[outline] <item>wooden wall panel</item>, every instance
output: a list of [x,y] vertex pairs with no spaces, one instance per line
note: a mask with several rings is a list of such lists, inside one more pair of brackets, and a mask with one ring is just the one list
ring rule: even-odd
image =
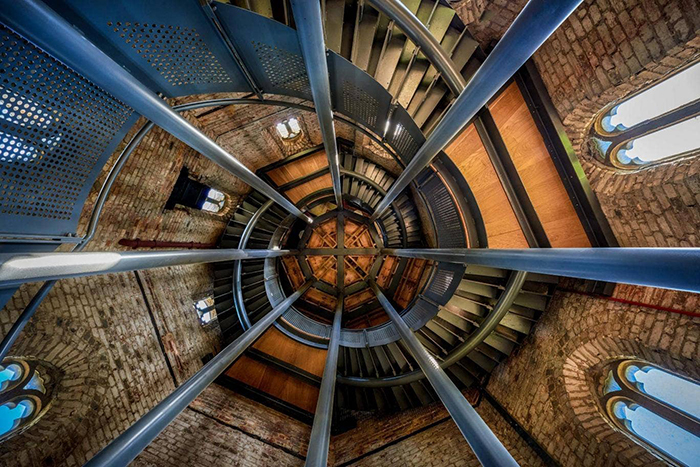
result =
[[293,203],[296,203],[308,195],[317,191],[332,187],[330,174],[326,174],[309,181],[303,184],[286,191],[285,193]]
[[469,185],[475,197],[484,222],[490,248],[527,248],[528,245],[516,217],[480,138],[473,124],[467,127],[450,145],[445,152],[456,165]]
[[280,370],[243,355],[226,371],[226,375],[279,399],[314,414],[319,392],[317,387],[306,383]]
[[530,199],[536,211],[552,247],[589,247],[590,243],[553,162],[540,132],[516,83],[513,83],[501,93],[489,107],[492,115]]
[[326,350],[312,347],[302,344],[286,336],[272,326],[253,345],[254,348],[303,370],[318,376],[322,376],[325,364]]
[[286,164],[268,172],[267,175],[279,186],[307,175],[320,169],[328,166],[328,162],[324,149],[295,161]]
[[[235,379],[272,396],[310,412],[314,413],[319,391],[317,387],[306,383],[279,369],[243,355],[227,370],[226,374]],[[255,349],[317,376],[322,378],[327,350],[306,346],[286,336],[272,326],[252,345]]]

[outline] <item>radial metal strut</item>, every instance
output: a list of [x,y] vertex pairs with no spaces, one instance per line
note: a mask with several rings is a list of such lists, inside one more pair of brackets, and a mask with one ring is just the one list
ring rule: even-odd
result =
[[466,264],[472,264],[561,276],[679,290],[700,293],[700,248],[581,248],[479,249],[383,249],[381,254]]
[[84,465],[88,467],[121,467],[127,465],[157,437],[159,433],[203,391],[211,383],[222,373],[309,288],[313,282],[309,281],[298,290],[277,305],[259,321],[217,355],[199,371],[158,404],[89,461]]
[[402,340],[407,346],[457,426],[471,447],[481,464],[488,467],[497,467],[519,466],[514,459],[443,370],[435,359],[422,345],[379,288],[375,282],[371,280],[370,284],[380,303],[395,326]]
[[290,213],[311,223],[311,218],[300,211],[296,206],[266,183],[239,161],[167,105],[163,100],[135,78],[126,70],[88,40],[74,27],[40,0],[0,0],[0,21],[30,40],[55,57],[180,140],[203,155],[238,177],[253,188],[273,200]]
[[325,366],[318,399],[305,463],[306,467],[326,467],[327,463],[331,432],[333,406],[335,391],[338,360],[340,342],[341,322],[344,301],[341,293],[338,299],[332,326]]
[[181,265],[261,258],[270,258],[293,254],[291,250],[253,250],[231,249],[212,249],[210,250],[177,250],[150,252],[92,252],[58,253],[8,254],[0,254],[0,288],[16,286],[29,282],[64,279],[68,278]]
[[338,208],[342,208],[342,193],[339,157],[334,126],[329,75],[323,29],[321,6],[318,1],[300,0],[291,0],[291,5],[296,26],[298,39],[304,60],[326,153],[328,159],[335,201]]
[[[573,11],[583,0],[530,0],[460,94],[448,112],[435,128],[377,206],[372,220],[379,218],[392,202],[411,182],[451,141],[488,101],[516,72]],[[412,34],[417,34],[410,22],[406,22]],[[419,45],[424,48],[423,40]],[[448,70],[438,70],[443,73]],[[378,5],[383,3],[377,0]]]

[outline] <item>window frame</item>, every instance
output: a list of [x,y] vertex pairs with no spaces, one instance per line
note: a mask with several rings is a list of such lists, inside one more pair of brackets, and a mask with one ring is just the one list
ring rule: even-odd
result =
[[[218,319],[218,314],[216,308],[216,301],[213,294],[207,294],[194,299],[193,307],[195,310],[199,323],[204,327],[210,326],[214,324]],[[211,299],[212,305],[204,310],[200,310],[197,306],[199,302],[207,300],[207,299]],[[214,315],[208,322],[205,322],[201,319],[205,312],[211,312],[213,309]]]
[[[18,364],[23,370],[22,376],[18,381],[10,383],[9,388],[0,392],[0,406],[10,403],[17,403],[28,398],[34,405],[34,411],[28,417],[24,417],[18,425],[7,432],[0,435],[0,443],[9,439],[22,433],[35,424],[46,412],[51,405],[52,397],[52,392],[51,388],[55,385],[55,375],[48,373],[44,367],[37,362],[14,357],[7,357],[0,363],[4,368],[12,364]],[[44,391],[29,389],[26,387],[36,375],[41,379]],[[41,367],[42,372],[38,372]]]
[[590,131],[590,136],[595,143],[596,150],[602,157],[605,163],[619,169],[627,171],[637,171],[673,161],[682,158],[700,154],[700,147],[643,164],[625,164],[619,161],[616,154],[630,142],[674,125],[691,119],[700,116],[700,99],[693,101],[674,109],[641,122],[631,127],[621,130],[608,131],[604,127],[602,122],[616,106],[630,100],[694,66],[700,66],[700,60],[696,60],[671,73],[667,76],[619,100],[605,106],[595,118]]
[[[602,393],[601,402],[607,419],[618,430],[622,432],[635,442],[641,445],[648,451],[673,465],[685,467],[683,463],[676,459],[672,455],[655,446],[636,433],[621,419],[614,412],[615,403],[622,401],[630,405],[637,405],[642,407],[671,423],[696,436],[700,436],[700,420],[695,419],[692,415],[686,413],[638,389],[625,375],[626,371],[632,366],[644,367],[650,366],[664,372],[697,385],[700,383],[654,364],[646,361],[634,359],[626,359],[615,362],[612,368],[608,367],[609,371],[605,373],[605,381]],[[619,388],[606,393],[604,392],[610,375]]]

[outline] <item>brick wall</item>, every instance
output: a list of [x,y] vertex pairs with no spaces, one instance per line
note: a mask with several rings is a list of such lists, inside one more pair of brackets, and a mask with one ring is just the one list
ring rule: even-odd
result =
[[[437,403],[424,407],[410,410],[387,416],[369,416],[359,421],[357,427],[331,439],[331,453],[332,465],[375,466],[398,465],[425,466],[479,466],[480,464],[442,404]],[[538,466],[543,465],[538,456],[495,410],[487,401],[482,400],[477,407],[478,412],[517,461],[524,466]]]
[[[597,372],[603,364],[622,358],[639,358],[695,379],[700,379],[697,362],[700,357],[700,319],[645,307],[628,305],[566,292],[557,292],[548,309],[522,347],[493,373],[487,388],[528,432],[563,466],[600,465],[618,466],[645,465],[667,465],[612,427],[603,415],[599,402],[600,384]],[[621,285],[615,289],[614,297],[691,311],[698,310],[700,295]],[[575,287],[577,283],[569,280],[564,286]]]
[[217,385],[212,385],[203,392],[131,465],[138,466],[157,466],[168,467],[180,465],[209,467],[223,465],[250,466],[298,466],[303,464],[311,427]]
[[[697,232],[700,225],[699,205],[700,193],[699,183],[700,159],[693,157],[633,172],[617,170],[598,161],[588,141],[589,130],[593,119],[606,106],[660,80],[675,69],[700,58],[700,6],[695,2],[684,0],[633,0],[627,1],[585,0],[535,54],[534,59],[570,139],[602,207],[621,246],[699,246]],[[476,38],[487,48],[501,38],[526,1],[491,0],[486,2],[485,9],[488,13],[477,19],[462,10],[471,6],[472,1],[456,2],[456,10]]]

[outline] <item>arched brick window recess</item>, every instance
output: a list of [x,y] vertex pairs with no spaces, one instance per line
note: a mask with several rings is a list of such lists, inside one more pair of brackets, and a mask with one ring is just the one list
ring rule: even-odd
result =
[[644,361],[624,359],[612,363],[609,367],[603,388],[602,404],[610,421],[620,430],[626,433],[635,440],[672,464],[690,467],[700,465],[700,461],[697,456],[700,451],[700,384],[692,380],[669,372],[658,366]]
[[[695,384],[700,377],[695,363],[673,351],[657,348],[651,348],[635,340],[606,337],[600,337],[589,341],[579,347],[567,357],[562,368],[563,384],[562,390],[568,403],[564,405],[554,402],[555,410],[570,418],[578,431],[589,441],[602,448],[596,455],[604,456],[607,465],[641,466],[645,467],[675,465],[680,466],[691,465],[675,459],[643,439],[635,430],[634,421],[630,424],[620,416],[624,407],[639,410],[647,401],[640,398],[641,391],[635,381],[621,380],[625,371],[630,370],[629,377],[633,377],[638,368],[646,370],[653,368]],[[615,406],[615,402],[625,402],[625,406]],[[611,379],[610,372],[617,376]],[[693,435],[700,436],[700,432]]]
[[13,357],[8,357],[0,365],[0,443],[26,430],[40,419],[46,412],[51,404],[53,388],[55,387],[58,373],[47,365],[36,361]]
[[178,205],[203,211],[212,214],[223,216],[228,212],[231,202],[228,196],[222,192],[190,177],[189,170],[183,166],[170,196],[165,205],[165,209],[173,209]]
[[598,157],[606,164],[620,169],[636,170],[672,160],[694,156],[700,154],[700,61],[696,61],[656,83],[605,107],[594,120],[591,130],[591,144]]

